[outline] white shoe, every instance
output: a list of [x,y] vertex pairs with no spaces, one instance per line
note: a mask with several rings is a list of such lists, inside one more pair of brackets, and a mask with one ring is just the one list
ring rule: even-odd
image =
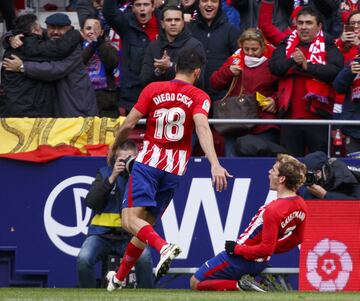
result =
[[114,291],[116,289],[121,289],[122,287],[122,282],[117,279],[115,275],[116,275],[116,272],[114,271],[109,271],[106,276],[107,282],[108,280],[107,291]]
[[158,279],[167,273],[170,267],[172,260],[178,256],[181,252],[181,251],[180,247],[175,244],[168,244],[165,249],[161,252],[159,262],[155,270],[155,275],[156,279]]

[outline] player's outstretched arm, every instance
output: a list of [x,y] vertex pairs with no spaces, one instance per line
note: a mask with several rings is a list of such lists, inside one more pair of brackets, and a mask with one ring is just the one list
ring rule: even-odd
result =
[[198,136],[200,143],[201,147],[208,159],[211,165],[211,170],[213,186],[215,186],[216,191],[221,191],[227,188],[227,181],[226,177],[232,177],[225,168],[222,167],[219,162],[215,151],[212,133],[209,126],[208,120],[206,115],[200,113],[193,116],[195,124],[196,132]]
[[134,107],[127,116],[125,120],[121,125],[119,129],[116,134],[116,136],[113,144],[108,155],[108,160],[113,157],[113,154],[122,143],[124,143],[132,129],[135,128],[135,127],[138,122],[144,115],[136,109]]

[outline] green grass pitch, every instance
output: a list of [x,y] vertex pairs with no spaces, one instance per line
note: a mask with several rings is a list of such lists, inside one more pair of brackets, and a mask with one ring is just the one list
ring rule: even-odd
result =
[[189,300],[210,301],[226,301],[230,300],[253,301],[285,301],[289,300],[306,301],[360,301],[360,292],[338,292],[334,293],[304,292],[293,291],[289,292],[269,293],[245,292],[197,292],[189,290],[159,289],[123,289],[109,293],[104,289],[61,289],[53,288],[49,289],[33,288],[0,288],[0,300],[3,301],[70,301],[74,300],[89,301],[145,301],[149,300],[160,301],[185,301]]

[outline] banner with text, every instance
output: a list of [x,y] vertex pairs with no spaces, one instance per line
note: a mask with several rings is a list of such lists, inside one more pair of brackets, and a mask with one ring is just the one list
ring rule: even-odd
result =
[[[76,257],[87,232],[87,227],[92,213],[90,209],[85,207],[84,199],[99,167],[106,165],[105,158],[95,157],[65,157],[45,164],[40,164],[4,159],[0,159],[0,181],[2,185],[0,196],[2,204],[0,223],[0,247],[7,246],[16,247],[15,269],[28,270],[42,270],[49,271],[48,283],[50,287],[75,287],[77,283],[76,268]],[[228,239],[236,239],[249,223],[259,207],[275,197],[273,192],[268,191],[268,171],[276,159],[252,159],[240,158],[236,159],[224,158],[220,161],[235,178],[229,179],[229,189],[220,193],[215,192],[211,182],[209,161],[202,158],[192,158],[189,163],[188,169],[172,202],[156,226],[159,232],[170,242],[177,242],[181,247],[183,252],[173,263],[172,267],[198,267],[208,259],[224,249],[224,242]],[[271,265],[279,267],[298,267],[298,248],[286,254],[272,256]],[[188,287],[188,279],[184,280],[178,287]],[[160,257],[154,252],[154,264]]]

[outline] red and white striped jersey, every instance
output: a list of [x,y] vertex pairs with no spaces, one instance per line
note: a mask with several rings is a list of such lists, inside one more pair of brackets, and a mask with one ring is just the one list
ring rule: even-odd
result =
[[146,128],[143,146],[136,159],[139,162],[174,174],[181,175],[185,173],[187,164],[191,153],[192,143],[192,135],[194,128],[194,124],[193,115],[200,113],[207,116],[210,108],[210,98],[205,92],[188,83],[177,80],[163,82],[155,82],[150,84],[143,89],[135,106],[138,111],[147,116]]
[[236,247],[236,253],[248,260],[263,261],[269,260],[272,253],[281,253],[286,252],[302,242],[304,234],[305,221],[307,209],[306,203],[299,195],[294,197],[282,198],[277,199],[259,208],[258,212],[252,219],[249,225],[242,234],[238,237],[237,242],[240,245]]

